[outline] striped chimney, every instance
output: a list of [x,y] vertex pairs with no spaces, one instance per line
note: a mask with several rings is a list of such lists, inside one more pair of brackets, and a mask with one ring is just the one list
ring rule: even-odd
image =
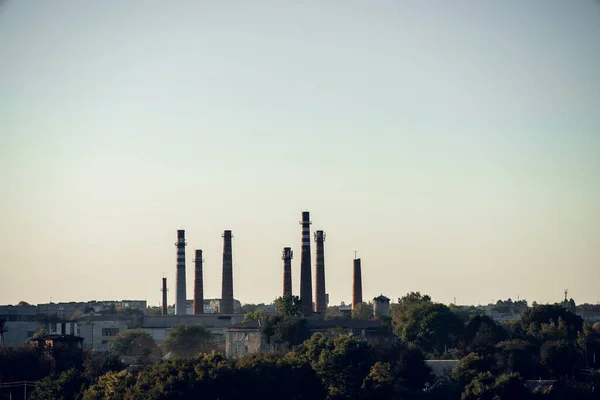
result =
[[302,308],[304,316],[308,316],[313,313],[312,294],[311,262],[310,239],[310,216],[308,211],[302,213],[302,221],[300,222],[302,226],[302,241],[301,266],[300,289],[300,298],[302,302]]
[[315,286],[315,312],[319,314],[323,317],[325,316],[327,305],[325,282],[325,273],[324,250],[325,233],[321,230],[317,230],[314,235],[314,239],[316,243],[316,253]]
[[362,289],[361,266],[361,259],[354,259],[353,272],[353,277],[352,300],[352,309],[354,310],[358,304],[362,303]]
[[225,230],[222,236],[224,239],[223,262],[222,279],[222,293],[220,305],[220,313],[225,314],[233,314],[233,281],[232,258],[232,235],[231,230]]
[[174,244],[177,248],[177,258],[176,281],[176,292],[175,315],[184,315],[187,313],[186,300],[186,271],[185,248],[186,244],[185,237],[185,230],[177,230],[177,242]]
[[291,261],[293,258],[293,250],[289,247],[284,247],[282,254],[282,260],[284,261],[283,282],[283,296],[292,295],[292,280]]
[[203,282],[203,265],[202,250],[198,249],[195,252],[195,260],[194,258],[195,266],[194,295],[193,304],[193,308],[194,314],[204,314]]

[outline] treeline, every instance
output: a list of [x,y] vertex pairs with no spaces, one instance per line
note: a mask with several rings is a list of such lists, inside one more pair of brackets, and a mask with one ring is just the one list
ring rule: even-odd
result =
[[[238,399],[243,397],[273,399],[459,399],[464,400],[487,399],[594,399],[599,397],[600,385],[596,373],[596,357],[600,349],[600,324],[591,326],[562,304],[529,306],[519,319],[503,326],[483,314],[458,312],[419,293],[409,293],[392,305],[390,317],[380,317],[385,332],[376,339],[364,340],[337,329],[309,336],[304,319],[299,316],[301,307],[298,297],[277,299],[278,313],[274,315],[255,313],[248,317],[261,320],[262,333],[276,345],[277,354],[261,354],[230,360],[214,349],[211,336],[199,326],[180,326],[170,331],[168,339],[159,346],[141,331],[123,332],[112,345],[113,354],[86,353],[79,359],[28,346],[0,351],[0,382],[21,381],[38,381],[28,399]],[[426,358],[460,360],[457,367],[443,379],[436,378],[426,363]],[[129,359],[129,369],[120,363],[122,359]],[[19,393],[12,393],[12,399],[17,400]],[[0,393],[7,398],[8,394],[0,389]]]

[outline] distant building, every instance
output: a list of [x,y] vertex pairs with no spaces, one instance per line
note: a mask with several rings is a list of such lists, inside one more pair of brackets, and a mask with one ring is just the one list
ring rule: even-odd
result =
[[4,340],[4,344],[7,346],[13,347],[24,343],[33,336],[33,334],[41,328],[44,327],[43,322],[38,316],[35,306],[25,306],[21,307],[13,306],[0,306],[0,321],[5,321],[4,327],[6,332],[3,334]]
[[72,335],[65,335],[53,334],[37,338],[31,339],[32,343],[37,346],[43,347],[50,350],[63,350],[71,352],[83,352],[83,344],[84,339],[80,337]]
[[101,351],[110,351],[110,344],[116,337],[118,333],[137,327],[141,324],[142,319],[131,316],[112,314],[106,314],[104,315],[92,315],[84,316],[78,319],[78,334],[85,339],[85,348],[90,350]]
[[374,298],[373,301],[373,309],[374,315],[388,316],[390,313],[390,299],[385,296],[381,295],[379,296]]
[[146,316],[141,324],[140,329],[150,334],[157,343],[164,341],[172,327],[179,324],[199,325],[204,327],[216,337],[223,337],[225,328],[231,325],[241,323],[244,317],[244,314],[216,314],[202,314],[174,316]]
[[[261,332],[261,326],[259,321],[252,321],[250,322],[237,324],[229,326],[224,329],[225,337],[225,349],[227,358],[234,358],[256,353],[265,352],[274,352],[274,346],[266,341],[266,339]],[[329,320],[307,319],[307,327],[310,333],[323,332],[329,332],[334,329],[341,329],[347,333],[351,333],[365,339],[378,338],[383,334],[381,322],[377,321],[345,320]]]

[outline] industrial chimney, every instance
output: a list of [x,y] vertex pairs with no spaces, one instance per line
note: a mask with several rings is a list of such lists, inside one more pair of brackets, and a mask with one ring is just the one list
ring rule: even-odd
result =
[[352,309],[354,310],[358,304],[362,303],[362,289],[361,266],[361,259],[354,259],[353,272],[353,277],[352,300]]
[[232,259],[232,235],[231,230],[225,230],[222,236],[224,239],[223,260],[222,281],[222,293],[220,305],[220,313],[225,314],[233,314],[233,282]]
[[315,312],[319,314],[322,318],[326,315],[327,304],[325,282],[325,273],[324,250],[325,233],[321,230],[317,230],[314,235],[314,239],[316,243],[316,251],[315,296]]
[[293,258],[293,252],[290,247],[284,247],[282,254],[282,260],[284,260],[283,283],[283,296],[292,295],[292,280],[291,261]]
[[167,278],[163,276],[162,281],[162,315],[164,316],[168,314],[167,305]]
[[186,244],[185,237],[185,230],[177,230],[177,241],[175,244],[177,248],[177,259],[176,282],[176,292],[175,315],[184,315],[187,313],[186,300],[186,273],[185,269],[186,265],[185,256],[185,248]]
[[312,295],[311,262],[310,239],[310,219],[309,212],[302,212],[302,219],[301,223],[302,227],[302,241],[301,266],[300,289],[300,298],[302,302],[302,308],[304,316],[310,316],[313,312]]
[[193,306],[193,314],[204,314],[203,284],[203,271],[202,267],[203,265],[202,250],[198,249],[195,252],[195,260],[194,258],[195,266],[194,295]]

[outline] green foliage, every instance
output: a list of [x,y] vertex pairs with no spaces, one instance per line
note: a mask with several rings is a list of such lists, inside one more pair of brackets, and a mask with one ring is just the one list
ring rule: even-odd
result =
[[176,357],[190,358],[199,353],[204,352],[210,352],[215,349],[211,333],[202,326],[198,325],[186,325],[180,324],[173,326],[170,330],[162,345],[165,353],[170,353]]
[[470,320],[465,327],[461,338],[458,345],[464,355],[472,352],[489,353],[494,351],[494,346],[499,342],[508,339],[508,332],[497,323],[489,317],[484,315],[475,315]]
[[364,380],[361,389],[363,399],[387,399],[392,398],[395,389],[394,378],[391,365],[390,364],[377,361],[371,368]]
[[325,319],[328,320],[347,320],[351,319],[351,315],[343,312],[339,311],[339,306],[328,306],[326,312]]
[[146,310],[146,315],[149,316],[158,316],[162,315],[162,307],[158,307],[148,306]]
[[33,339],[43,337],[48,335],[49,333],[47,329],[43,328],[42,328],[33,333],[32,337]]
[[279,314],[286,317],[297,317],[302,315],[302,308],[301,299],[297,296],[287,294],[284,296],[280,297],[275,300],[275,304],[277,308]]
[[563,340],[557,340],[555,341],[547,341],[541,346],[540,353],[540,361],[543,366],[547,367],[552,375],[557,378],[572,374],[575,368],[580,365],[581,356],[573,344]]
[[476,377],[480,374],[491,370],[493,366],[493,362],[490,358],[484,357],[476,353],[470,353],[461,359],[457,367],[451,372],[451,379],[458,383],[458,384],[462,389],[469,384]]
[[70,369],[59,374],[58,376],[50,375],[43,379],[37,382],[30,398],[32,400],[46,400],[50,399],[57,400],[76,400],[80,399],[87,382],[76,369]]
[[119,371],[123,369],[123,365],[117,355],[106,352],[87,351],[84,356],[83,369],[83,376],[91,381],[95,381],[100,377],[108,372]]
[[315,334],[313,337],[291,351],[287,357],[292,360],[296,359],[310,364],[327,388],[329,399],[349,399],[358,398],[363,383],[375,361],[375,353],[366,341],[357,339],[351,335],[341,335],[333,337],[323,334]]
[[497,367],[499,370],[509,374],[516,373],[523,377],[532,379],[537,378],[543,373],[537,359],[537,352],[535,346],[530,342],[519,339],[512,339],[498,343],[496,347],[496,353],[495,355]]
[[29,381],[35,381],[43,378],[52,372],[55,365],[54,360],[51,355],[43,352],[42,350],[31,345],[23,345],[15,348],[7,347],[0,347],[0,382]]
[[361,320],[371,320],[373,317],[373,306],[367,303],[361,303],[356,305],[354,309],[352,311],[352,319]]
[[260,321],[265,321],[268,317],[268,315],[266,311],[262,310],[257,310],[253,311],[250,311],[246,313],[245,313],[244,317],[243,322]]
[[399,300],[399,304],[394,304],[392,308],[392,317],[395,334],[405,342],[418,346],[425,351],[440,354],[444,353],[447,347],[451,346],[463,329],[464,325],[460,319],[444,304],[431,302],[429,296],[422,296],[418,293],[412,293]]
[[539,338],[539,334],[543,324],[549,324],[554,323],[555,327],[559,325],[561,319],[568,332],[568,340],[575,340],[577,337],[577,333],[583,329],[583,322],[582,318],[571,312],[559,305],[539,305],[528,310],[522,315],[519,328],[521,333],[534,338]]
[[158,359],[160,356],[160,350],[151,336],[147,333],[138,329],[119,332],[116,337],[110,344],[111,350],[118,356],[132,357],[135,364],[148,364],[152,361]]
[[267,318],[261,326],[261,332],[266,339],[267,343],[273,342],[281,348],[288,349],[304,342],[310,335],[307,327],[307,323],[304,318],[278,315],[274,315]]
[[522,381],[518,375],[503,374],[497,377],[494,376],[489,372],[478,374],[466,387],[461,397],[461,400],[511,400],[515,399],[524,400],[530,398],[530,394],[524,386]]
[[85,400],[110,400],[120,398],[126,393],[128,388],[132,386],[136,382],[134,377],[129,371],[119,371],[121,372],[110,371],[100,377],[97,382],[88,388],[83,394],[82,399]]
[[31,306],[31,304],[25,301],[19,301],[16,306],[18,307]]
[[264,307],[265,305],[264,303],[254,304],[248,303],[241,306],[240,313],[246,314],[249,313],[257,311],[259,307]]

